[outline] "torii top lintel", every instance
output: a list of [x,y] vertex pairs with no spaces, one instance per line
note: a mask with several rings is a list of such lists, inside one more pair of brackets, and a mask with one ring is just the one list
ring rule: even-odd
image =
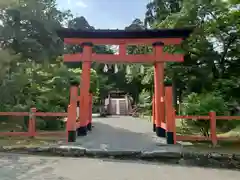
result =
[[68,44],[81,44],[86,42],[90,42],[94,44],[113,44],[117,45],[124,44],[152,44],[159,41],[163,42],[165,45],[176,44],[180,44],[182,40],[186,38],[192,33],[193,29],[192,27],[187,27],[189,28],[173,29],[166,29],[144,30],[79,30],[67,28],[64,28],[57,31],[57,34],[62,38],[64,38],[64,42]]
[[[87,55],[83,53],[73,54],[64,54],[64,62],[67,63],[73,62],[78,63],[81,61],[89,61],[104,62],[108,63],[115,62],[145,63],[166,62],[170,61],[181,62],[184,60],[183,55],[177,54],[171,54],[163,52],[162,45],[170,45],[181,44],[182,40],[186,38],[190,35],[194,28],[172,29],[144,30],[133,31],[117,30],[77,30],[65,28],[57,31],[59,36],[64,39],[64,43],[71,44],[78,44],[83,46],[90,45],[119,45],[119,54],[98,54],[92,53],[91,48],[84,47],[85,50],[87,50]],[[127,46],[132,44],[141,44],[152,45],[156,46],[160,45],[161,47],[155,47],[155,53],[151,54],[135,54],[137,55],[127,54],[126,51]]]

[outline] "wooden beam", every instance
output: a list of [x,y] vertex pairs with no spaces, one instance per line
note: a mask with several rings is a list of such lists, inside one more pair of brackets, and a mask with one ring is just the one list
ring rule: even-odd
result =
[[177,135],[176,138],[177,141],[207,141],[211,140],[210,137],[199,136],[195,135],[197,136],[191,135]]
[[81,61],[82,57],[83,57],[81,53],[77,53],[79,54],[65,54],[63,55],[64,59],[64,62],[81,62],[82,60]]
[[120,46],[119,44],[119,54],[122,55],[126,55],[127,53],[127,49],[125,44],[121,44]]
[[[118,55],[108,54],[92,54],[91,62],[92,61],[104,63],[146,63],[165,62],[183,62],[184,58],[183,59],[183,55],[179,54],[173,54],[163,53],[162,57],[156,59],[155,55],[151,54],[147,54],[143,55],[144,54],[130,55],[126,55],[122,54]],[[84,60],[82,54],[78,53],[80,54],[65,54],[64,57],[64,62],[80,62],[80,61],[84,62]]]
[[0,112],[0,116],[29,116],[29,112]]
[[181,38],[159,38],[141,39],[105,39],[83,38],[64,38],[64,43],[69,44],[75,44],[73,45],[79,44],[79,45],[85,42],[90,42],[96,45],[119,45],[123,44],[130,45],[134,45],[138,44],[139,45],[143,44],[147,45],[151,45],[156,42],[160,41],[164,43],[164,45],[174,45],[181,44],[181,43],[183,39]]
[[120,55],[103,54],[93,54],[93,57],[92,57],[95,62],[106,62],[106,63],[110,62],[122,63],[120,62],[127,63],[153,63],[155,61],[155,57],[152,55],[124,55],[118,54]]

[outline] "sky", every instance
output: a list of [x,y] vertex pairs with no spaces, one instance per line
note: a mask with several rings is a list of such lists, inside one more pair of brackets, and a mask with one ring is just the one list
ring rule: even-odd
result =
[[90,25],[95,27],[97,29],[123,29],[127,26],[131,24],[132,21],[136,18],[143,20],[145,15],[146,7],[147,3],[151,0],[57,0],[58,5],[59,9],[63,10],[70,9],[75,16],[84,16]]

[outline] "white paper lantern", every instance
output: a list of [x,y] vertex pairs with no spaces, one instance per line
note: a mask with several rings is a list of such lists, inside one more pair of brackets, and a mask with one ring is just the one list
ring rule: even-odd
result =
[[108,72],[108,66],[105,64],[103,71],[106,72]]

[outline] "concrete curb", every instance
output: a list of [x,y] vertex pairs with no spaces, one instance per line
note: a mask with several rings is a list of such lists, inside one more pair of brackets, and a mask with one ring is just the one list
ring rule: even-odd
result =
[[167,150],[151,151],[138,151],[132,150],[134,151],[128,150],[118,151],[95,149],[86,149],[81,147],[75,146],[60,146],[38,147],[13,147],[7,146],[9,147],[0,147],[0,152],[11,153],[15,153],[37,155],[57,156],[74,157],[80,157],[103,158],[107,158],[123,160],[141,160],[158,162],[172,164],[176,164],[188,166],[196,166],[214,168],[218,168],[235,169],[240,170],[240,154],[232,154],[210,153],[205,153],[187,152],[181,151],[183,152],[174,152]]

